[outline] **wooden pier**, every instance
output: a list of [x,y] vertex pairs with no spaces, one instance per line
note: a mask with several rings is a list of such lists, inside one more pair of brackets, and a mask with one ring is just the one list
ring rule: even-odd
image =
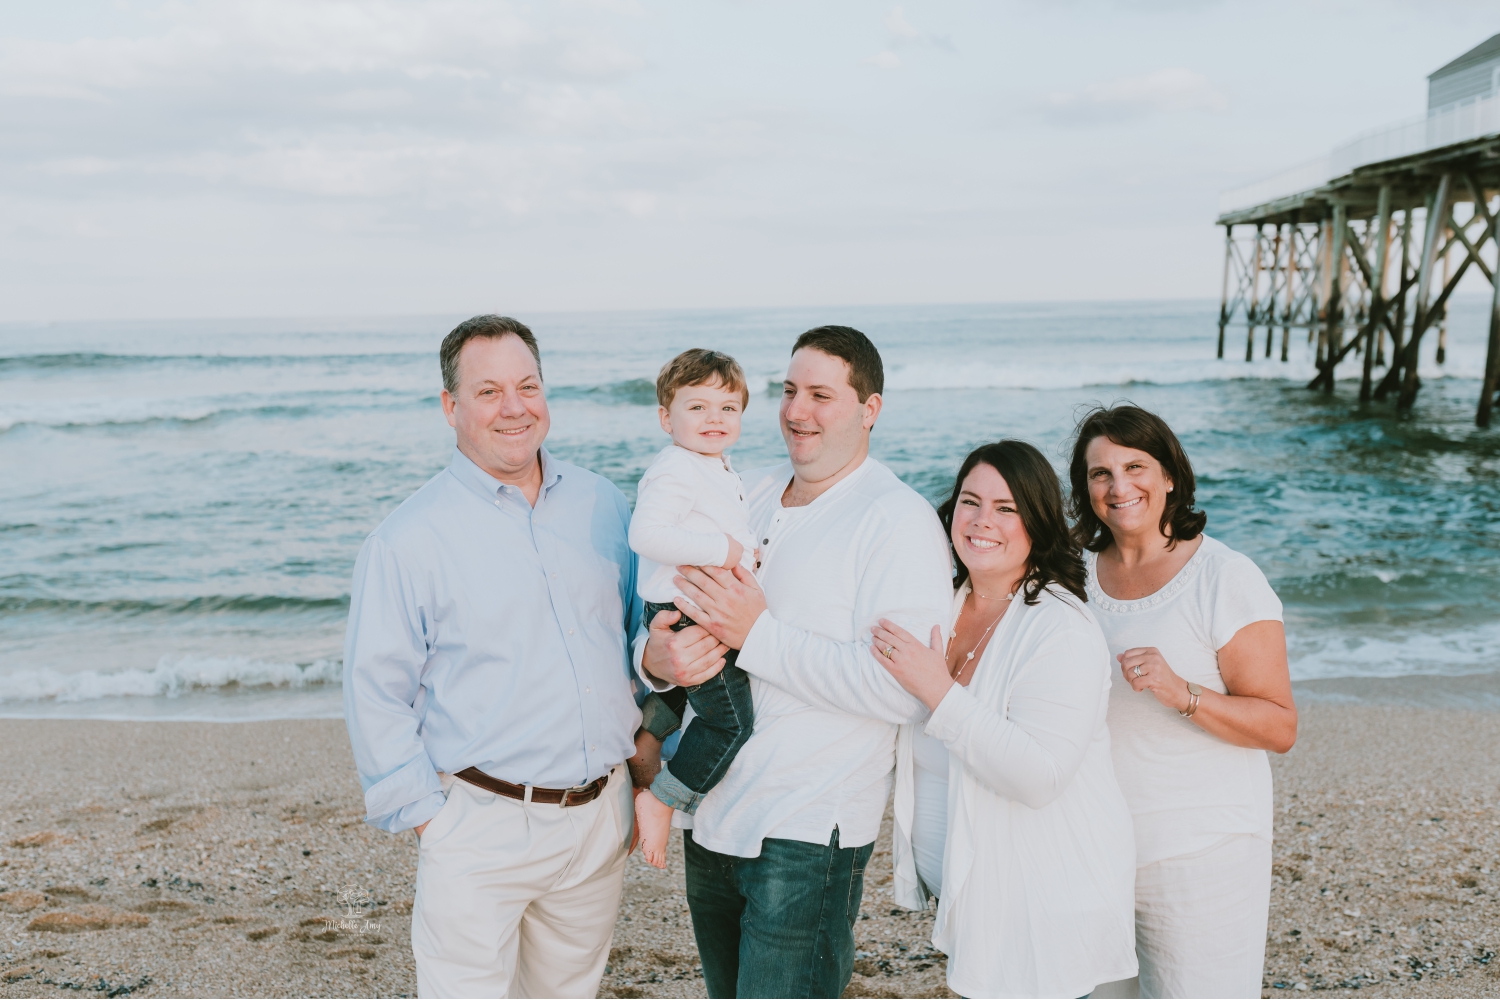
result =
[[1339,364],[1359,364],[1361,402],[1394,397],[1397,410],[1410,410],[1419,392],[1418,361],[1425,344],[1433,343],[1437,364],[1446,361],[1446,305],[1458,283],[1473,267],[1492,284],[1488,347],[1476,417],[1478,427],[1490,425],[1500,383],[1500,84],[1500,34],[1429,76],[1431,98],[1454,98],[1419,117],[1354,139],[1324,158],[1226,194],[1219,205],[1226,238],[1217,356],[1223,359],[1230,327],[1245,324],[1245,360],[1252,361],[1260,347],[1258,331],[1264,330],[1264,357],[1272,357],[1279,331],[1279,360],[1288,361],[1292,330],[1304,331],[1315,347],[1317,373],[1308,387],[1332,393]]

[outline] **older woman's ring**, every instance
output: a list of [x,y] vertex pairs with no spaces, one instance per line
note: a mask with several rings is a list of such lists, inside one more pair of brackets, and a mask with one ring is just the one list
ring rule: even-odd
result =
[[1142,671],[1140,665],[1134,665],[1133,670],[1134,676],[1138,678],[1142,676]]
[[893,645],[888,645],[883,652],[886,657],[893,660],[893,655],[895,648]]

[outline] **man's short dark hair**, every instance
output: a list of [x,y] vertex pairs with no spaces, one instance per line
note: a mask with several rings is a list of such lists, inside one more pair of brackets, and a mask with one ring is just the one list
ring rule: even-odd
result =
[[861,331],[845,326],[830,325],[817,327],[804,333],[797,339],[792,352],[808,347],[845,361],[850,366],[849,383],[863,404],[871,394],[883,393],[883,360],[873,343]]
[[473,317],[459,324],[444,339],[440,348],[440,362],[443,386],[450,394],[456,393],[459,382],[459,357],[464,346],[472,339],[483,337],[496,339],[512,335],[518,337],[528,348],[536,361],[538,374],[541,375],[541,362],[537,342],[531,330],[516,319],[491,314]]

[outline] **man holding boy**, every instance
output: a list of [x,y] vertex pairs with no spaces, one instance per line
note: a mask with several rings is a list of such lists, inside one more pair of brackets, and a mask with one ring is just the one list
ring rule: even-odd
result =
[[849,327],[811,329],[795,342],[779,414],[790,462],[743,474],[752,525],[761,551],[760,584],[746,569],[682,568],[682,608],[699,625],[673,632],[676,616],[664,611],[652,621],[641,674],[655,688],[696,685],[719,671],[724,646],[739,649],[738,664],[752,679],[755,728],[719,785],[704,797],[685,840],[688,901],[710,996],[839,997],[850,979],[863,875],[889,794],[897,724],[925,718],[926,710],[870,658],[869,627],[884,616],[919,636],[946,622],[953,594],[946,539],[931,505],[868,455],[870,435],[882,406],[883,369],[879,353],[865,336]]
[[527,327],[508,317],[480,316],[459,325],[442,344],[443,407],[457,443],[450,465],[404,502],[366,540],[355,566],[344,666],[345,714],[371,824],[392,832],[415,829],[420,839],[412,931],[419,994],[424,997],[591,996],[597,993],[617,912],[633,818],[630,784],[624,766],[641,718],[629,673],[629,639],[641,618],[633,556],[627,544],[628,503],[608,480],[552,457],[543,446],[550,424],[536,341]]

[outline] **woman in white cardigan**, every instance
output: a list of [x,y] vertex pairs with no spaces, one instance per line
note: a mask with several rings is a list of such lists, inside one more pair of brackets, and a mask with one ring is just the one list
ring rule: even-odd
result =
[[894,849],[896,901],[907,908],[923,908],[932,895],[938,898],[933,944],[949,956],[947,984],[961,995],[990,997],[1081,996],[1102,983],[1134,977],[1134,845],[1130,815],[1114,775],[1105,720],[1111,671],[1105,639],[1084,603],[1084,566],[1069,533],[1056,474],[1040,452],[1023,442],[1003,441],[978,448],[963,462],[952,496],[939,510],[958,561],[953,619],[946,637],[935,627],[929,646],[885,619],[872,632],[875,656],[905,688],[933,711],[925,725],[902,726],[897,740]]

